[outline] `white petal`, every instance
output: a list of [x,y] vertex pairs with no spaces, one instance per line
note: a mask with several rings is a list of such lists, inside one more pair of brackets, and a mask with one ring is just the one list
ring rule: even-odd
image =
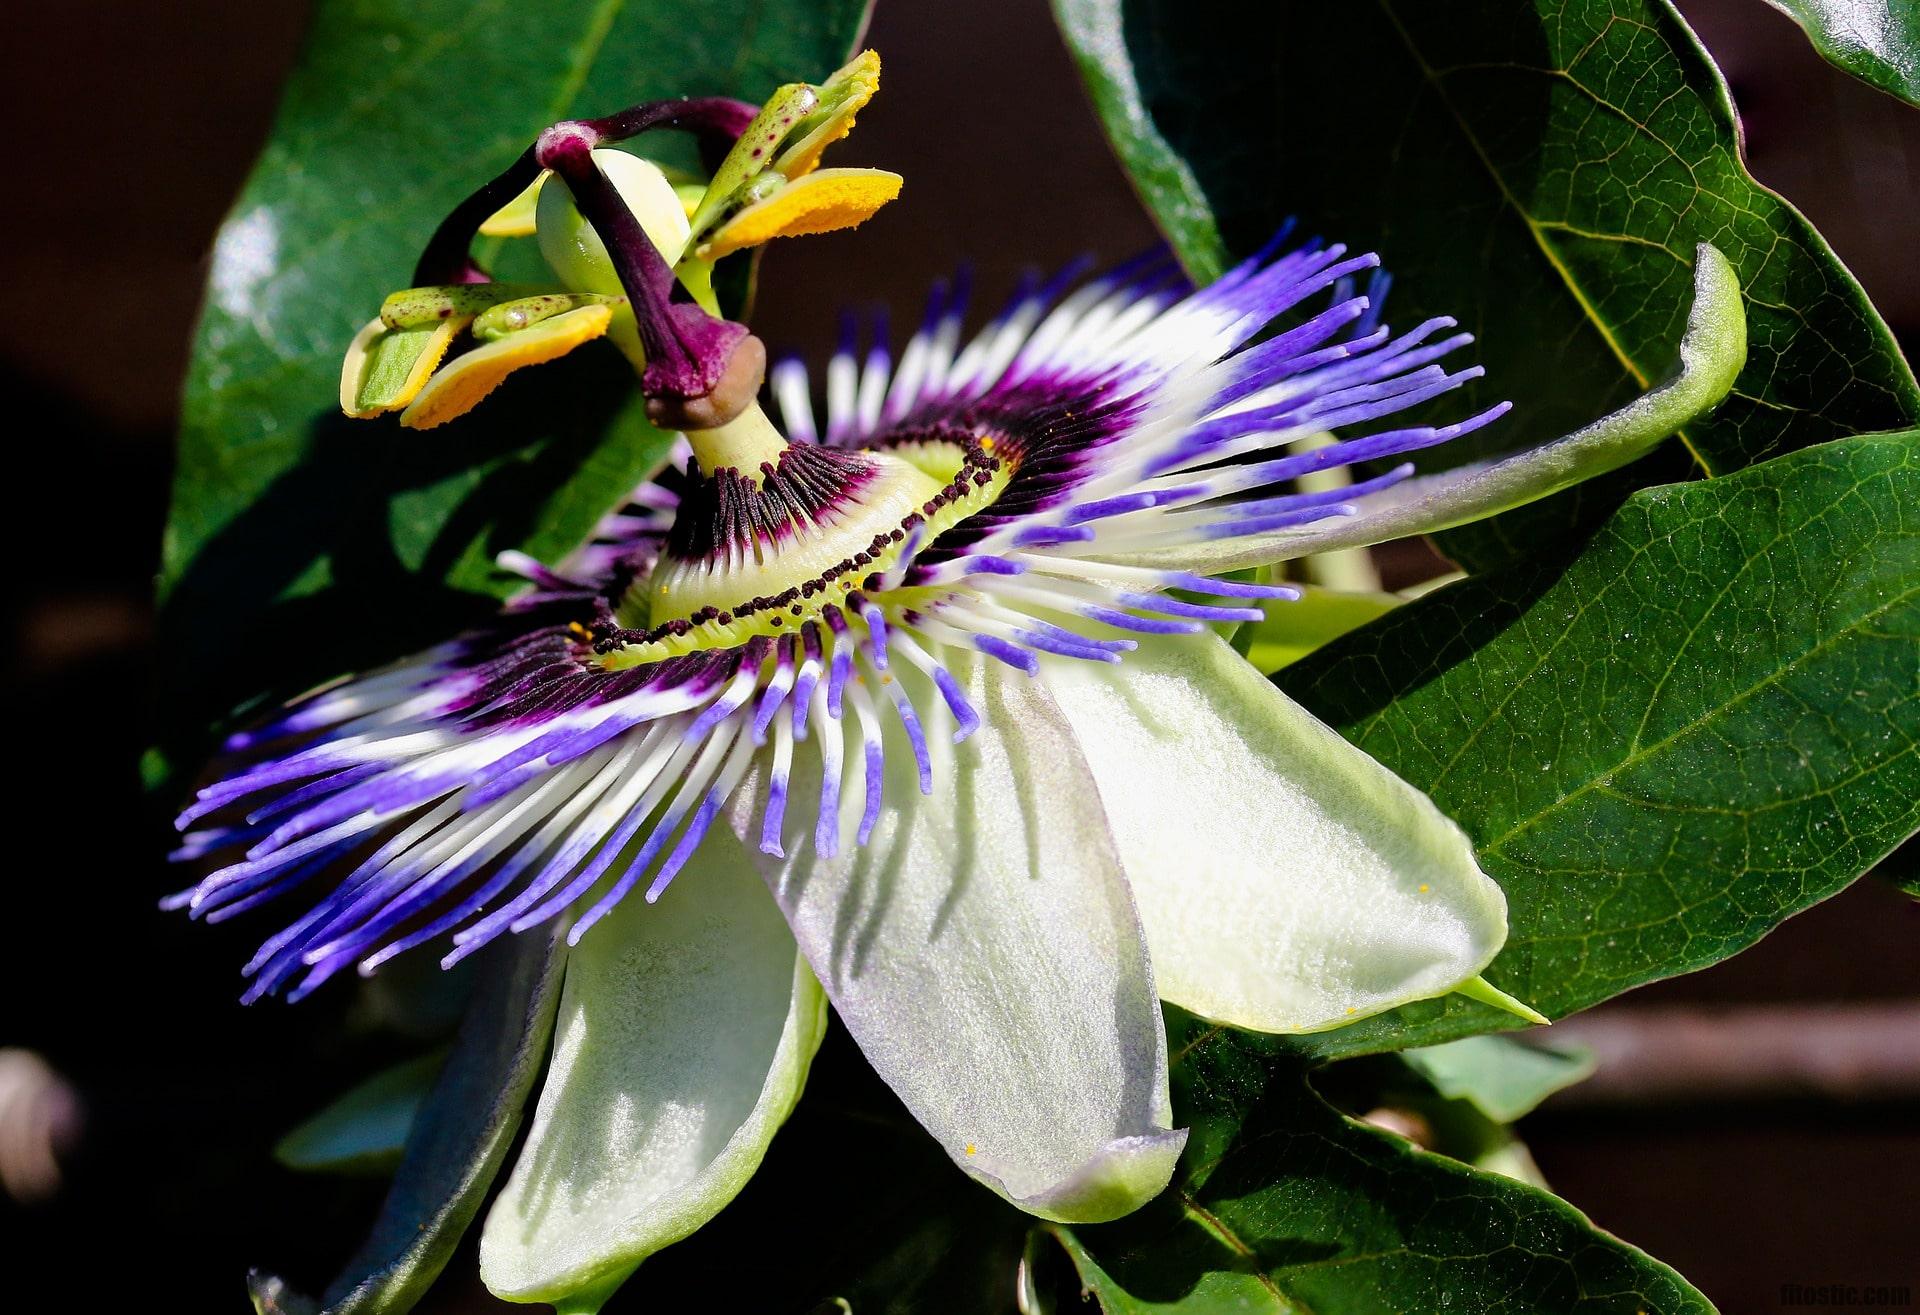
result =
[[1680,348],[1678,373],[1619,410],[1571,434],[1525,451],[1408,480],[1355,501],[1355,514],[1289,529],[1196,545],[1112,556],[1114,562],[1197,571],[1210,574],[1444,530],[1532,502],[1629,463],[1718,404],[1728,394],[1747,357],[1746,325],[1738,274],[1716,248],[1702,243],[1697,249],[1694,300]]
[[630,896],[593,928],[571,955],[556,1029],[554,1054],[530,1133],[510,1179],[487,1217],[481,1244],[481,1274],[492,1291],[509,1299],[553,1301],[569,1294],[609,1291],[645,1257],[694,1231],[733,1198],[756,1169],[772,1136],[793,1108],[825,1027],[826,1001],[741,844],[723,828],[715,828],[656,905]]
[[1341,1025],[1406,1002],[1444,994],[1485,967],[1506,938],[1505,901],[1499,887],[1479,870],[1467,837],[1422,795],[1291,701],[1214,634],[1143,639],[1117,668],[1061,659],[1049,663],[1044,674],[1094,770],[1147,933],[1162,998],[1213,1020],[1267,1032],[1305,1032]]
[[[771,885],[837,1011],[875,1069],[963,1169],[1017,1205],[1047,1219],[1084,1223],[1118,1217],[1156,1195],[1168,1182],[1186,1133],[1168,1130],[1170,1111],[1164,1030],[1140,928],[1091,777],[1063,717],[1036,681],[981,658],[953,666],[985,724],[957,749],[931,733],[937,765],[932,795],[921,796],[905,742],[889,729],[886,809],[869,842],[822,862],[812,852],[812,818],[790,807],[785,860],[765,859]],[[811,752],[796,761],[792,799],[817,798],[817,770]],[[938,704],[930,688],[913,691],[922,710]],[[754,803],[749,798],[736,820],[747,826]]]

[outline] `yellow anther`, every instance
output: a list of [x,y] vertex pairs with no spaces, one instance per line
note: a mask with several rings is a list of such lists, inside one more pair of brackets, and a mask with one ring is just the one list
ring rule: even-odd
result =
[[764,200],[746,207],[720,227],[696,254],[709,261],[741,249],[760,245],[774,238],[827,232],[856,226],[899,195],[903,180],[900,175],[886,171],[866,169],[831,169],[814,172],[791,183]]
[[536,230],[535,219],[541,186],[550,175],[548,171],[542,171],[523,191],[481,224],[478,231],[482,236],[519,237],[533,235]]
[[400,416],[402,426],[418,429],[430,428],[450,421],[472,409],[516,369],[556,359],[585,342],[604,335],[611,320],[611,311],[606,305],[590,305],[559,315],[458,356],[432,379]]
[[453,316],[430,326],[390,330],[378,316],[360,330],[349,345],[343,364],[340,386],[340,406],[349,418],[369,418],[408,406],[424,388],[455,336],[473,316]]
[[856,114],[877,93],[882,62],[876,52],[870,49],[863,52],[830,77],[822,90],[838,98],[824,118],[782,152],[777,167],[790,178],[798,178],[813,171],[826,147],[846,136],[854,128]]
[[968,1156],[972,1156],[977,1153],[977,1149],[976,1145],[972,1143],[968,1143],[965,1147],[965,1152]]
[[1421,883],[1418,888],[1418,893],[1428,893],[1430,890],[1430,885],[1426,883]]

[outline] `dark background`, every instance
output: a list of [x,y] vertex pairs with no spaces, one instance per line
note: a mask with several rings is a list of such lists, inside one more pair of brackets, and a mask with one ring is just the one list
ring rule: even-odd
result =
[[[391,1048],[365,1025],[375,1004],[330,991],[300,1007],[238,1008],[236,971],[258,937],[257,925],[209,929],[159,914],[153,901],[176,883],[159,860],[167,837],[135,774],[152,705],[148,588],[157,553],[180,380],[213,232],[261,141],[305,21],[304,5],[210,0],[9,5],[0,17],[0,113],[10,151],[0,259],[0,382],[7,409],[9,556],[5,701],[16,848],[0,917],[0,1044],[36,1048],[76,1085],[88,1115],[59,1194],[31,1207],[0,1198],[4,1289],[26,1311],[60,1297],[92,1308],[244,1310],[240,1274],[263,1263],[316,1287],[357,1238],[379,1189],[366,1183],[299,1179],[266,1165],[272,1139]],[[780,245],[767,256],[756,326],[771,344],[821,351],[837,308],[854,297],[911,309],[932,277],[970,259],[983,295],[1003,293],[1023,265],[1059,263],[1086,249],[1116,259],[1149,244],[1154,234],[1108,154],[1039,0],[882,0],[871,38],[887,59],[886,85],[841,162],[885,164],[908,175],[904,200],[860,232]],[[1814,1097],[1641,1109],[1545,1109],[1523,1128],[1553,1186],[1600,1223],[1678,1267],[1729,1312],[1778,1310],[1781,1283],[1920,1283],[1914,1224],[1920,1148],[1914,1099],[1859,1104]],[[1920,114],[1827,68],[1788,21],[1755,0],[1692,0],[1682,6],[1720,60],[1743,112],[1752,170],[1811,215],[1911,349],[1920,319],[1911,219],[1920,196]],[[1727,964],[1602,1008],[1920,1000],[1920,905],[1867,880]],[[964,86],[977,117],[954,121],[953,87]]]

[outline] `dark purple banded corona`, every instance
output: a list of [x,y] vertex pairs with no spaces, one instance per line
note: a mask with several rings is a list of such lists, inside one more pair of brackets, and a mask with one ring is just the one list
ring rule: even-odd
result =
[[[572,940],[638,887],[654,899],[698,846],[758,756],[767,766],[767,804],[750,839],[772,854],[808,840],[823,857],[867,839],[883,809],[886,743],[905,743],[922,793],[941,788],[931,736],[963,739],[981,722],[949,668],[957,652],[976,652],[1039,676],[1046,658],[1122,663],[1136,635],[1193,632],[1212,622],[1259,619],[1259,602],[1293,595],[1286,586],[1207,578],[1179,565],[1186,548],[1349,515],[1354,501],[1411,473],[1394,459],[1489,423],[1504,404],[1443,428],[1379,423],[1480,374],[1437,364],[1470,339],[1439,318],[1396,336],[1377,320],[1384,275],[1357,294],[1352,280],[1378,262],[1310,244],[1280,255],[1271,247],[1204,290],[1190,291],[1169,259],[1158,255],[1069,291],[1077,270],[1021,295],[962,347],[963,297],[938,295],[896,365],[878,340],[861,358],[850,338],[827,367],[825,429],[817,429],[804,367],[787,361],[771,377],[792,446],[753,476],[691,467],[685,453],[555,570],[513,554],[502,560],[532,582],[491,628],[309,696],[227,745],[240,764],[183,812],[180,859],[223,864],[169,904],[217,920],[301,891],[309,906],[249,963],[249,999],[284,989],[296,999],[350,964],[367,971],[413,947],[450,938],[446,962],[573,910]],[[729,600],[686,615],[656,615],[648,589],[692,569]],[[1380,472],[1333,491],[1302,491],[1300,477],[1364,461]],[[819,799],[787,796],[801,745],[821,763]],[[805,554],[826,529],[862,545],[822,565]],[[913,497],[878,514],[880,487]]]

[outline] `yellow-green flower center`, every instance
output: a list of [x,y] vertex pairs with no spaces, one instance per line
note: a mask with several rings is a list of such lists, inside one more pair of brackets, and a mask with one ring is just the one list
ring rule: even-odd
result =
[[622,633],[601,645],[601,664],[618,670],[702,650],[736,646],[753,638],[790,633],[861,591],[887,604],[907,602],[916,592],[900,579],[903,559],[994,500],[1010,478],[1007,463],[995,454],[992,439],[962,439],[943,434],[899,443],[884,451],[848,450],[812,444],[788,444],[751,474],[733,464],[707,472],[696,457],[693,486],[684,497],[668,545],[652,572],[629,589],[615,611]]

